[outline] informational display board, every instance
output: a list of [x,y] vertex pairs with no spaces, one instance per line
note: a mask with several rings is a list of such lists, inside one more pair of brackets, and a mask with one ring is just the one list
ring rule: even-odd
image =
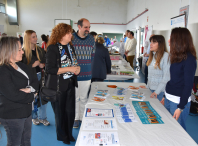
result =
[[181,8],[180,7],[179,14],[180,15],[185,14],[186,20],[186,26],[185,27],[187,28],[188,23],[189,9],[189,5],[185,6]]
[[186,20],[185,14],[184,14],[182,15],[181,15],[171,18],[171,29],[172,29],[176,27],[186,27],[186,22],[185,24]]
[[55,26],[60,23],[65,23],[71,25],[71,19],[55,19],[54,22],[54,26]]

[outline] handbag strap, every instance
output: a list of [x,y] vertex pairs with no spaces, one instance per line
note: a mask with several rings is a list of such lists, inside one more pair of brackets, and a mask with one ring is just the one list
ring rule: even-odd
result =
[[[57,75],[57,92],[59,92],[59,79],[60,75]],[[57,59],[57,66],[59,69],[59,59]]]

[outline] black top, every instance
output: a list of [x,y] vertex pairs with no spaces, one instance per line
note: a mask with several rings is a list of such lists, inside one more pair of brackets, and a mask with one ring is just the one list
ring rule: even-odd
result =
[[96,42],[95,45],[96,45],[96,49],[94,59],[92,65],[92,78],[106,79],[106,77],[107,73],[111,73],[111,62],[109,54],[108,49],[103,46],[105,45]]
[[[61,59],[59,49],[57,45],[50,45],[49,47],[48,45],[46,56],[46,73],[48,74],[48,78],[46,84],[47,87],[52,89],[57,90],[57,73],[59,68],[57,66],[57,59],[60,59],[58,60],[60,68],[61,66]],[[66,91],[68,87],[68,79],[63,79],[63,74],[60,74],[59,81],[59,90],[62,91]],[[76,75],[73,75],[72,79],[73,78],[75,82],[75,86],[77,87],[77,77]],[[73,46],[70,45],[74,53],[75,53],[75,51],[73,47]],[[65,50],[69,50],[66,48],[65,48]],[[68,46],[64,46],[66,47]]]
[[[28,86],[28,80],[23,74],[16,70],[11,66],[3,65],[4,66],[0,66],[0,82],[1,80],[0,89],[0,118],[5,119],[16,119],[25,118],[30,116],[32,111],[32,102],[34,98],[34,94],[32,93],[26,93],[22,91],[19,90]],[[29,85],[33,87],[36,90],[38,90],[38,81],[35,75],[32,74],[27,65],[24,64],[18,61],[17,65],[28,75],[29,79]]]
[[166,89],[165,89],[167,93],[172,95],[179,96],[180,98],[180,103],[176,106],[179,108],[184,109],[184,107],[187,103],[188,102],[188,98],[191,96],[192,88],[193,88],[194,76],[196,71],[197,65],[196,58],[190,53],[188,53],[187,58],[186,60],[182,60],[181,62],[171,64],[170,69],[170,78],[171,78],[169,82],[167,82]]
[[[32,50],[32,57],[33,55],[36,59],[37,61],[38,59],[36,54],[36,50]],[[41,70],[39,66],[36,66],[35,69],[36,69],[36,73],[41,72]]]

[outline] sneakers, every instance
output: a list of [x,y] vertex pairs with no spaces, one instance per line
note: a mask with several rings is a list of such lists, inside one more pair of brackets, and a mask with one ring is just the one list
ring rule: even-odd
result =
[[39,125],[40,123],[38,119],[36,118],[37,119],[32,119],[33,124],[35,125]]
[[43,120],[39,120],[39,122],[46,126],[50,125],[50,122],[45,119]]
[[79,126],[79,120],[75,120],[73,126],[73,128],[78,128]]

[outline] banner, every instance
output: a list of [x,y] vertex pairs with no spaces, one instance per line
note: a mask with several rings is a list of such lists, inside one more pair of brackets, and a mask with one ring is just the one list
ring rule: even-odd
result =
[[[143,53],[144,55],[147,51],[150,44],[150,40],[149,40],[151,35],[152,35],[153,26],[148,26],[150,27],[146,26],[145,25],[145,29],[144,34],[145,34],[144,39],[144,49]],[[145,71],[146,60],[147,62],[148,57],[144,57],[143,55],[142,64],[142,73],[145,74],[144,69]]]
[[185,27],[187,28],[188,21],[189,11],[189,5],[185,6],[181,8],[180,7],[179,14],[180,15],[185,14],[185,20],[186,24]]

